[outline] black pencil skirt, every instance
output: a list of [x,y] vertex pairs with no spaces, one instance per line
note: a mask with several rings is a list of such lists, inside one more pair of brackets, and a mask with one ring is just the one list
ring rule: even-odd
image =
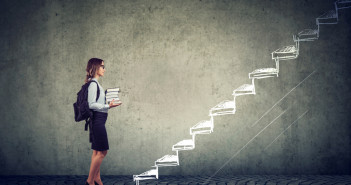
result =
[[93,111],[92,128],[92,142],[91,149],[99,151],[104,151],[109,149],[108,139],[106,130],[105,125],[107,118],[108,114],[106,113],[101,112]]

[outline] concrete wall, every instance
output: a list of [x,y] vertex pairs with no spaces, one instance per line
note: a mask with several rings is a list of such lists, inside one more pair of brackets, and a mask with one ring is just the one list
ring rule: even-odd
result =
[[[0,131],[0,175],[88,174],[91,155],[88,133],[84,131],[84,123],[75,123],[72,105],[84,80],[87,61],[94,56],[105,60],[106,74],[99,81],[104,88],[120,86],[123,105],[110,111],[106,125],[109,139],[110,149],[101,167],[102,175],[127,175],[138,174],[149,169],[157,159],[167,154],[172,154],[171,146],[182,139],[190,139],[189,128],[202,120],[209,119],[208,110],[223,100],[232,99],[232,91],[245,83],[250,83],[248,73],[259,68],[274,67],[270,53],[283,46],[293,44],[292,35],[315,25],[315,18],[333,7],[333,0],[307,1],[211,1],[207,0],[193,1],[184,0],[174,1],[67,1],[9,1],[1,1],[0,10],[0,85],[1,118]],[[214,133],[197,137],[195,150],[180,153],[181,166],[161,169],[160,174],[184,175],[210,175],[221,169],[217,174],[351,174],[350,85],[351,9],[341,11],[339,24],[322,26],[319,41],[301,43],[299,59],[281,62],[279,78],[256,80],[256,95],[238,97],[236,114],[215,118]],[[305,111],[309,111],[266,149],[269,144]],[[284,114],[263,131],[259,132],[286,109]]]

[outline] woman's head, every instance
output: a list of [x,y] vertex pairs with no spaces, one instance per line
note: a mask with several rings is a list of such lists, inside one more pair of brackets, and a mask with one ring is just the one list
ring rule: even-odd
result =
[[103,76],[105,71],[104,66],[104,61],[102,59],[96,58],[91,58],[88,62],[86,69],[87,74],[86,77],[85,82],[88,82],[91,78]]

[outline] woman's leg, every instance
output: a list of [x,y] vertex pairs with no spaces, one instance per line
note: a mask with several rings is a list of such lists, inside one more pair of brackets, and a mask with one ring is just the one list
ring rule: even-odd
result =
[[94,181],[98,183],[99,185],[103,185],[100,175],[100,168],[99,168],[94,179]]
[[87,181],[90,185],[94,185],[94,178],[97,172],[97,171],[99,168],[105,155],[104,156],[104,151],[99,151],[93,150],[93,152],[91,164],[90,169],[89,176],[87,180]]
[[[102,185],[103,184],[101,180],[100,173],[100,169],[101,163],[100,166],[99,166],[95,176],[94,178],[94,182],[95,181],[100,185]],[[106,151],[102,151],[102,152],[104,156],[104,158],[107,154],[107,149]]]
[[97,156],[97,151],[95,150],[93,150],[91,159],[91,163],[90,167],[89,176],[87,181],[90,185],[91,183],[89,180],[91,172],[95,169],[93,169],[94,165],[93,162],[95,158],[96,154]]

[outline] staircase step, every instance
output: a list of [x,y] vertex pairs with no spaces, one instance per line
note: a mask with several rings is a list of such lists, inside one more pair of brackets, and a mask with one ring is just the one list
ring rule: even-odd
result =
[[211,134],[209,133],[213,132],[213,128],[214,126],[212,121],[210,120],[204,120],[206,121],[202,121],[198,123],[194,126],[190,128],[190,133],[191,135],[196,134]]
[[231,101],[227,100],[225,101],[224,101],[215,106],[216,107],[211,108],[210,113],[209,117],[210,116],[226,115],[228,114],[235,114],[236,109],[235,105],[235,101]]
[[193,150],[195,148],[194,143],[192,139],[188,139],[190,140],[185,140],[181,141],[176,144],[172,146],[172,151],[183,150]]
[[313,41],[317,39],[318,39],[318,29],[306,29],[298,33],[297,41]]
[[164,156],[156,161],[155,160],[155,165],[160,167],[163,166],[177,166],[179,165],[178,160],[178,156],[176,155],[166,155]]
[[336,4],[338,9],[351,8],[351,0],[340,0],[336,1]]
[[337,24],[338,20],[337,12],[335,10],[331,10],[327,12],[326,12],[320,16],[316,19],[318,25],[319,24]]
[[287,46],[277,49],[276,51],[272,52],[272,59],[279,60],[286,60],[293,59],[297,58],[298,54],[298,48],[294,45],[289,45],[291,46]]
[[133,180],[135,181],[142,180],[153,179],[157,179],[158,170],[156,169],[152,169],[150,170],[145,172],[139,175],[133,175]]
[[243,85],[238,88],[234,90],[232,95],[237,96],[244,95],[255,94],[255,86],[252,84],[245,84]]
[[263,68],[261,69],[257,69],[254,71],[250,73],[249,74],[249,78],[252,79],[252,78],[259,79],[273,77],[278,77],[278,70],[275,68]]

